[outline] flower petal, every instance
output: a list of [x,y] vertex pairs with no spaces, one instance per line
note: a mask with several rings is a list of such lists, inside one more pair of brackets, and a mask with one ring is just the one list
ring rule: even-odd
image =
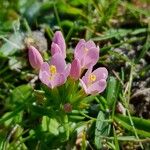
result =
[[59,46],[57,45],[59,44],[57,44],[53,42],[52,41],[51,48],[51,52],[52,56],[57,53],[63,54],[62,53],[62,52]]
[[86,94],[88,94],[87,91],[87,87],[83,80],[81,79],[79,79],[81,84],[81,86],[84,90]]
[[49,66],[50,65],[46,62],[45,62],[41,65],[40,72],[46,71],[44,72],[47,72],[48,75],[50,75]]
[[84,58],[86,54],[85,47],[85,43],[81,43],[83,44],[79,44],[78,48],[75,49],[74,53],[74,57],[75,59],[79,59],[81,62],[83,57]]
[[61,54],[57,53],[54,55],[53,55],[50,61],[50,65],[52,65],[56,66],[57,70],[58,73],[62,73],[65,69],[66,65],[66,63],[64,58]]
[[86,47],[89,49],[96,47],[95,43],[91,40],[90,40],[86,42]]
[[52,86],[50,82],[50,77],[46,71],[40,71],[39,75],[39,79],[42,80],[40,81],[49,87],[51,88]]
[[79,48],[80,50],[81,45],[82,45],[86,43],[84,39],[80,39],[80,40],[77,44],[75,48],[75,50],[76,52]]
[[94,66],[97,62],[99,59],[99,52],[98,48],[93,48],[89,49],[89,50],[86,56],[87,57],[84,57],[83,65],[86,69],[90,67],[90,66]]
[[54,35],[53,42],[57,44],[60,48],[65,59],[66,57],[66,46],[64,38],[61,31],[56,31]]
[[41,66],[43,62],[43,59],[40,53],[35,47],[31,46],[29,46],[28,50],[29,48],[28,53],[29,61],[31,65],[34,69],[40,69]]
[[79,79],[81,72],[81,65],[79,60],[78,59],[74,59],[71,65],[70,76],[71,77],[76,80]]
[[65,83],[66,79],[64,75],[62,74],[56,74],[54,78],[54,80],[51,80],[52,88],[59,86]]
[[93,71],[93,74],[96,75],[96,81],[103,79],[107,79],[108,75],[108,72],[106,68],[104,67],[100,67]]
[[85,86],[88,86],[89,80],[89,76],[92,72],[93,67],[90,67],[82,78],[83,82],[87,85]]
[[106,80],[103,79],[94,83],[88,87],[87,92],[89,94],[95,94],[103,92],[106,87]]
[[67,79],[68,75],[69,77],[71,66],[70,62],[69,64],[67,64],[63,74],[64,74],[64,75]]
[[77,44],[75,48],[74,55],[75,58],[80,59],[82,58],[84,53],[85,43],[86,43],[84,39],[80,39],[80,40]]

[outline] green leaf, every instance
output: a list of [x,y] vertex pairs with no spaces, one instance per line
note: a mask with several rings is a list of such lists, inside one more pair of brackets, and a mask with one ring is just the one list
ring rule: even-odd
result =
[[[146,130],[144,131],[150,132],[150,120],[148,120],[141,118],[136,117],[132,117],[132,119],[136,128],[142,130]],[[116,114],[117,117],[128,123],[130,123],[129,117],[118,114],[117,116]]]
[[101,41],[110,39],[115,38],[119,40],[120,40],[124,37],[128,35],[136,35],[147,32],[147,29],[145,28],[142,28],[134,30],[128,29],[110,29],[102,34],[101,36],[92,38],[92,40],[97,41]]
[[74,25],[73,21],[67,20],[63,20],[65,21],[61,21],[61,26],[65,27],[69,27],[70,28]]
[[30,98],[33,91],[32,87],[29,85],[22,85],[17,87],[12,91],[11,100],[13,103],[23,103],[26,102],[24,103],[28,102],[29,98]]
[[109,134],[109,130],[110,126],[108,122],[105,121],[105,119],[107,119],[105,114],[101,111],[100,111],[98,115],[96,123],[95,136],[95,144],[97,148],[97,149],[101,149],[102,147],[102,137],[100,136],[108,136]]
[[5,140],[5,137],[1,137],[0,135],[0,149],[2,150],[4,146],[5,141],[4,143]]
[[25,9],[24,14],[28,21],[31,22],[37,18],[40,12],[40,10],[41,6],[42,6],[40,2],[36,1],[36,2],[30,4],[28,8],[26,8],[26,11]]
[[[143,136],[146,137],[150,137],[150,120],[146,120],[141,118],[135,117],[131,117],[135,128],[138,134]],[[115,115],[114,119],[122,126],[128,130],[134,133],[133,126],[131,125],[129,117],[121,115]]]
[[16,108],[13,112],[7,113],[7,116],[5,116],[2,118],[0,118],[0,124],[1,124],[10,119],[17,115],[20,111],[21,112],[22,109],[23,111],[24,105],[20,105],[22,106]]
[[[21,111],[15,115],[14,116],[9,118],[9,119],[4,122],[4,126],[7,127],[9,127],[13,124],[18,124],[22,122],[23,112]],[[6,112],[2,117],[2,119],[9,117],[12,113],[13,112]]]
[[[5,127],[9,127],[13,119],[13,117],[9,119],[4,122]],[[11,114],[13,112],[6,112],[2,117],[2,119],[5,118]]]
[[58,131],[59,125],[59,123],[55,120],[57,119],[52,119],[46,116],[43,116],[42,121],[42,127],[43,131],[48,131],[54,135],[58,135],[59,133],[59,129]]
[[92,1],[90,0],[69,0],[70,4],[75,6],[86,5],[90,4]]
[[119,145],[118,138],[116,134],[115,128],[113,128],[114,137],[115,149],[116,150],[120,150]]
[[[136,141],[137,143],[137,138],[134,136],[117,136],[117,140],[120,141]],[[112,137],[103,137],[108,139],[111,140],[115,140],[114,136]],[[145,139],[140,139],[140,141],[144,140]]]
[[1,46],[0,48],[0,52],[2,56],[8,56],[13,54],[18,50],[22,49],[23,43],[24,34],[22,33],[17,32],[15,33],[11,35],[10,35],[9,39],[4,38],[6,37],[0,36],[0,39],[3,39],[6,43]]
[[142,57],[143,59],[146,53],[147,53],[150,48],[150,43],[149,45],[150,41],[150,23],[147,30],[148,33],[147,38],[145,44],[144,44],[142,49],[138,57],[138,58],[135,59],[135,62],[138,63]]
[[22,121],[22,113],[19,113],[25,108],[27,103],[32,103],[32,101],[31,101],[33,97],[32,96],[32,87],[29,85],[23,85],[16,87],[12,92],[11,96],[7,99],[10,100],[10,105],[14,110],[5,114],[0,120],[0,124],[5,122],[8,121],[7,123],[9,124],[9,119],[11,122],[11,118],[13,118],[14,122],[18,122],[17,123]]
[[143,9],[139,8],[136,6],[132,4],[127,2],[124,2],[120,4],[124,7],[125,7],[130,11],[134,13],[139,13],[140,15],[144,15],[148,17],[149,15],[149,10],[147,9]]
[[70,4],[64,3],[66,4],[62,3],[58,3],[57,6],[58,9],[60,13],[66,13],[66,14],[78,16],[79,15],[85,18],[87,18],[87,15],[82,11],[83,10],[78,8],[68,5]]
[[112,109],[114,104],[115,104],[116,98],[117,98],[118,90],[119,89],[118,86],[117,80],[112,76],[110,76],[108,82],[106,93],[107,93],[106,96],[107,103],[110,109]]

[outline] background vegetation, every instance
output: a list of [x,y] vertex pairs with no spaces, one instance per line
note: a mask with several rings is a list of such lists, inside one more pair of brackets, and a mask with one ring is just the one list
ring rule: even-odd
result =
[[[11,150],[15,149],[19,150],[34,149],[38,150],[55,149],[112,149],[116,150],[123,149],[123,150],[130,149],[150,149],[150,69],[150,10],[150,5],[149,0],[29,0],[0,0],[0,149],[5,150]],[[108,86],[104,93],[88,100],[92,102],[89,108],[81,112],[73,112],[73,117],[72,121],[76,122],[76,130],[71,132],[69,140],[66,139],[58,124],[55,119],[51,119],[48,109],[41,106],[42,94],[38,91],[32,89],[40,90],[40,83],[36,74],[32,69],[29,64],[27,56],[27,44],[32,44],[36,46],[46,58],[49,53],[50,46],[53,34],[57,29],[63,32],[67,45],[67,61],[69,62],[72,57],[73,49],[80,38],[91,39],[97,43],[100,47],[100,57],[98,66],[105,66],[109,71]],[[124,110],[126,111],[126,115],[121,115]],[[39,105],[34,105],[37,100]],[[82,129],[82,135],[78,133]]]

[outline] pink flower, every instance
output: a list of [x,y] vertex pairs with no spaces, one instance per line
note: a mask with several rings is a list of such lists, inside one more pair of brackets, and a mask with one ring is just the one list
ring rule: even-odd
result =
[[65,59],[64,59],[60,53],[57,53],[53,55],[51,59],[49,64],[46,62],[43,63],[40,70],[39,77],[42,83],[43,83],[49,87],[53,89],[53,88],[61,85],[65,83],[68,76],[70,72],[70,64],[66,65]]
[[43,62],[43,59],[41,55],[38,50],[34,47],[33,46],[29,46],[28,49],[28,55],[29,61],[31,65],[34,69],[38,69],[39,70],[40,69]]
[[53,56],[55,53],[61,53],[61,54],[65,59],[66,57],[66,46],[64,38],[61,32],[62,31],[56,31],[54,35],[53,40],[51,47],[51,52]]
[[96,47],[95,43],[94,42],[90,40],[86,42],[84,39],[81,39],[78,43],[75,49],[74,54],[75,59],[78,59],[80,61],[81,65],[82,68],[87,69],[90,67],[95,65],[99,59],[99,47]]
[[74,79],[74,80],[78,80],[81,74],[81,65],[79,60],[78,59],[74,59],[71,64],[70,77]]
[[108,74],[108,72],[106,68],[104,67],[97,68],[97,69],[92,72],[92,67],[90,67],[86,73],[82,78],[83,79],[80,79],[81,86],[82,86],[86,94],[95,94],[103,92],[106,87],[106,81]]

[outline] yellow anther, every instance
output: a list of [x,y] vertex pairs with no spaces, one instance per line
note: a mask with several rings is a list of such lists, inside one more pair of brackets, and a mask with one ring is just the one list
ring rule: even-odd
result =
[[92,74],[90,74],[89,77],[90,82],[94,82],[96,79],[96,75]]
[[56,74],[57,72],[57,70],[55,66],[53,65],[51,65],[50,68],[50,73],[52,74]]

